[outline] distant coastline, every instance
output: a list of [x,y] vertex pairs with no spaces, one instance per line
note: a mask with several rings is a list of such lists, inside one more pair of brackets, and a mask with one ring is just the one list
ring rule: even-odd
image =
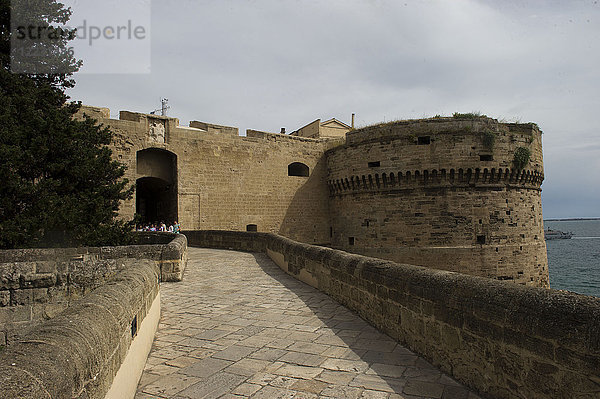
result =
[[588,217],[586,218],[560,218],[544,219],[544,222],[549,221],[581,221],[596,220],[600,220],[600,217]]

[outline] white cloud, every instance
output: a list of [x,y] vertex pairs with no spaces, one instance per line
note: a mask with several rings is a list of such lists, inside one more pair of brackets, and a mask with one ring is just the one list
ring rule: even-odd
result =
[[[493,117],[537,122],[543,128],[547,180],[544,184],[545,215],[600,215],[599,181],[596,177],[575,178],[583,167],[598,166],[596,115],[600,105],[597,89],[600,85],[600,7],[592,2],[524,1],[503,2],[466,0],[408,1],[360,0],[314,1],[207,1],[169,1],[152,2],[152,73],[148,75],[80,75],[71,96],[88,104],[111,107],[114,116],[121,109],[149,112],[158,107],[160,96],[169,97],[172,109],[169,113],[184,122],[195,119],[277,132],[282,125],[291,131],[317,118],[337,117],[348,121],[352,112],[357,113],[357,124],[368,124],[386,120],[473,111],[480,111]],[[586,204],[584,208],[556,200],[566,187]],[[127,3],[122,3],[120,14],[127,15]]]

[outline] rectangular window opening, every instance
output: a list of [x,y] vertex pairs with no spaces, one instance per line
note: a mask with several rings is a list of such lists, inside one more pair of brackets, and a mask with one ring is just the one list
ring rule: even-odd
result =
[[477,243],[480,244],[485,244],[486,240],[486,239],[485,235],[478,235],[477,238]]
[[348,239],[349,245],[353,246],[355,243],[355,237],[348,237]]
[[131,323],[131,334],[132,338],[136,336],[137,334],[137,314],[133,319]]
[[493,155],[483,154],[481,154],[480,157],[480,161],[493,161]]
[[380,167],[380,161],[374,161],[372,162],[368,162],[368,167]]
[[257,225],[255,224],[248,224],[246,227],[246,231],[249,232],[257,232]]
[[418,139],[418,145],[429,145],[431,142],[431,137],[429,136],[419,136]]

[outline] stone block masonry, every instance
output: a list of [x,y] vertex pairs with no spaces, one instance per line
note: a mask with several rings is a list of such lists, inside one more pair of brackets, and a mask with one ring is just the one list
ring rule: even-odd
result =
[[[390,123],[366,128],[348,133],[346,145],[334,148],[326,152],[330,203],[332,246],[343,250],[400,262],[537,286],[548,286],[549,282],[540,193],[543,174],[541,132],[535,124],[503,124],[489,118],[482,117],[474,119],[438,118]],[[530,155],[526,165],[515,165],[516,151],[528,151]]]
[[[91,292],[56,317],[33,329],[0,352],[0,390],[3,399],[31,398],[104,398],[111,387],[114,378],[123,362],[127,362],[130,347],[143,335],[152,337],[158,323],[159,305],[157,301],[159,290],[159,271],[154,260],[118,259],[121,271],[109,281]],[[129,391],[135,390],[135,383],[142,370],[142,366],[128,371],[133,384]],[[151,315],[152,323],[145,323],[147,315]],[[147,344],[146,353],[140,356],[145,359],[150,348]]]
[[185,236],[165,233],[143,233],[138,236],[141,245],[111,247],[48,249],[24,249],[0,251],[0,345],[5,345],[26,328],[53,318],[72,304],[106,282],[123,272],[123,259],[127,258],[152,260],[158,268],[161,281],[180,281],[186,264],[187,256],[187,242]]
[[[549,282],[540,193],[544,177],[541,132],[535,123],[507,124],[487,117],[437,118],[393,122],[350,131],[344,137],[325,138],[317,130],[305,137],[248,130],[246,137],[237,136],[237,128],[194,121],[188,127],[180,126],[178,119],[123,111],[118,120],[109,118],[106,109],[83,107],[78,118],[87,113],[114,131],[112,147],[114,157],[127,166],[127,178],[136,184],[136,197],[121,206],[121,216],[131,218],[136,211],[147,221],[179,219],[184,230],[221,230],[269,232],[310,244],[325,245],[351,252],[406,263],[510,281],[520,284],[547,287]],[[515,162],[517,152],[530,155],[526,162]]]
[[[256,226],[257,230],[283,234],[306,242],[323,244],[329,242],[328,190],[324,183],[326,175],[323,153],[342,139],[313,139],[248,130],[246,137],[238,136],[236,128],[194,121],[188,127],[179,125],[178,119],[122,111],[119,119],[109,119],[103,109],[83,107],[79,116],[85,114],[98,119],[100,123],[111,128],[114,134],[111,146],[115,158],[127,166],[126,179],[138,185],[135,197],[121,205],[121,217],[130,218],[137,212],[150,222],[179,220],[183,229],[213,229],[245,231],[250,226]],[[288,166],[293,163],[301,163],[309,169],[306,176],[289,175]],[[152,182],[153,185],[143,186],[143,182]],[[160,196],[168,190],[169,196]]]
[[440,270],[435,270],[356,255],[333,249],[303,244],[274,234],[212,231],[208,232],[186,232],[191,246],[257,251],[264,251],[286,272],[326,293],[359,314],[377,328],[424,357],[459,381],[491,398],[566,399],[600,398],[600,299],[556,290],[527,286]]
[[172,398],[309,398],[454,399],[480,399],[477,395],[442,373],[426,361],[369,325],[356,314],[323,293],[287,275],[263,253],[250,253],[204,248],[189,248],[189,261],[184,280],[176,284],[161,284],[161,303],[163,314],[154,345],[138,387],[137,399]]

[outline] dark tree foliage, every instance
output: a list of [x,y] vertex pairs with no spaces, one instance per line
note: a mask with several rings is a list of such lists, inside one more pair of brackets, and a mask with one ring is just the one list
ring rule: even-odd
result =
[[[0,121],[0,248],[77,245],[114,245],[128,242],[132,225],[116,218],[120,202],[131,196],[133,188],[127,189],[128,183],[123,177],[125,167],[111,158],[111,151],[107,146],[111,140],[111,132],[91,119],[73,120],[81,104],[69,103],[63,89],[73,84],[69,77],[77,68],[76,64],[70,73],[37,75],[14,74],[9,71],[10,31],[10,10],[8,0],[0,0]],[[52,0],[34,0],[30,3],[49,6],[44,10],[54,12],[57,19],[67,17],[61,5]],[[42,24],[57,20],[38,13]]]
[[[75,30],[62,29],[58,24],[66,24],[72,14],[71,10],[55,0],[0,0],[0,66],[4,69],[25,73],[36,82],[47,83],[56,87],[65,88],[73,87],[75,82],[70,76],[81,67],[82,61],[75,58],[73,53],[69,48],[68,42],[74,39],[76,34]],[[17,50],[12,53],[16,57],[11,61],[11,47],[18,49],[27,49],[25,55]],[[19,31],[28,33],[20,39]],[[13,22],[11,27],[11,14]]]

